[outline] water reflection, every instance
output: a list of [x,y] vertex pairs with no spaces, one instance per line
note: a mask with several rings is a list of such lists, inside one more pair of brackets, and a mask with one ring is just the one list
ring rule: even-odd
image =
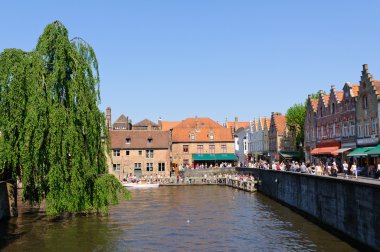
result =
[[1,227],[3,231],[1,248],[7,251],[41,250],[56,251],[159,251],[197,251],[201,250],[218,251],[329,251],[355,251],[348,244],[331,235],[283,206],[257,193],[248,193],[225,187],[213,186],[196,186],[192,187],[162,187],[157,189],[139,190],[132,190],[133,199],[112,208],[109,217],[79,217],[51,222],[41,213],[22,214],[20,218],[13,219]]

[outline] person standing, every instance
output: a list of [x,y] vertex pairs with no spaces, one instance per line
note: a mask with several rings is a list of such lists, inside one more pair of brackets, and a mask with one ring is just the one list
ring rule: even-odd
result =
[[356,162],[354,162],[351,166],[351,171],[353,175],[355,175],[356,180],[357,178],[357,169]]
[[343,171],[345,175],[345,178],[348,178],[348,165],[346,161],[345,160],[342,166],[343,166]]

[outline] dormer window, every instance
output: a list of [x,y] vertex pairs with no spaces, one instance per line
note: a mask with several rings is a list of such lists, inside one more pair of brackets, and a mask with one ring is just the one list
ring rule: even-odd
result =
[[215,134],[211,133],[208,135],[209,139],[209,140],[213,141],[214,139],[214,135]]
[[126,138],[125,141],[126,144],[130,144],[131,142],[131,138]]
[[193,140],[195,140],[195,134],[193,133],[190,134],[190,139]]

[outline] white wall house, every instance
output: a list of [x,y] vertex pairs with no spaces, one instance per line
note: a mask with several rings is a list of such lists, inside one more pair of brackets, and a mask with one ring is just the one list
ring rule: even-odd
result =
[[256,161],[260,159],[262,159],[268,155],[269,149],[269,133],[270,119],[264,118],[258,118],[260,119],[255,119],[252,124],[252,131],[253,137],[252,150],[253,148],[252,154]]
[[249,152],[248,147],[248,143],[249,127],[245,128],[239,128],[239,129],[235,131],[235,153],[238,159],[238,163],[242,163],[243,165],[247,163],[248,153]]

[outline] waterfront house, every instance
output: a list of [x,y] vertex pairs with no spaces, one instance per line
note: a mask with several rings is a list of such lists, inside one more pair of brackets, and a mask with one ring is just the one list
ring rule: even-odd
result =
[[265,160],[269,157],[269,135],[270,119],[268,118],[263,118],[259,117],[259,119],[257,119],[253,120],[252,130],[253,134],[253,140],[252,147],[253,151],[252,151],[254,158],[256,161],[260,159]]
[[278,112],[272,112],[270,124],[269,135],[269,153],[271,161],[277,161],[285,159],[299,159],[299,153],[297,153],[296,144],[295,134],[288,130],[286,123],[286,117]]
[[183,166],[192,166],[196,167],[202,164],[208,166],[208,167],[218,165],[222,163],[230,163],[232,164],[236,162],[236,158],[234,150],[234,139],[229,128],[223,126],[209,118],[187,118],[172,128],[171,133],[172,148],[171,159],[174,167],[182,165]]
[[235,153],[237,157],[238,161],[240,165],[246,166],[250,160],[249,159],[248,155],[249,151],[248,147],[249,135],[249,127],[243,128],[243,127],[236,130],[234,138],[235,138]]

